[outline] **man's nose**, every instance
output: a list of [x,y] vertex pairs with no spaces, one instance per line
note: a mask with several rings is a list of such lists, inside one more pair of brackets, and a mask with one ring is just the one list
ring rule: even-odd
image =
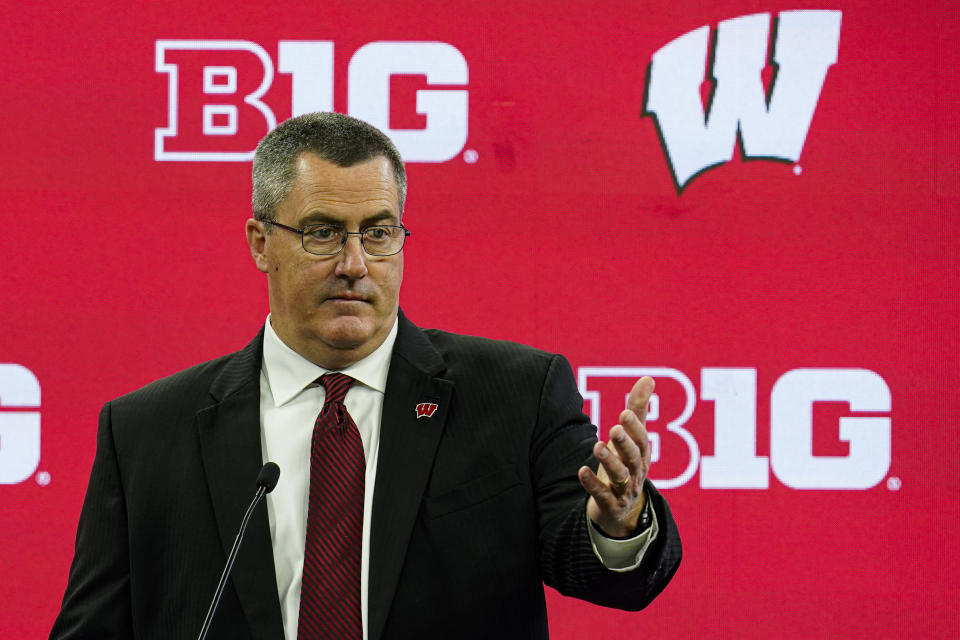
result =
[[344,247],[338,257],[339,259],[336,271],[338,275],[353,278],[362,278],[368,273],[366,261],[368,256],[363,249],[360,236],[352,235],[347,237]]

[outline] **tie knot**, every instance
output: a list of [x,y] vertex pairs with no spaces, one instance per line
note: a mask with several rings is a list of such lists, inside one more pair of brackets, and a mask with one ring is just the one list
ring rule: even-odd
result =
[[318,379],[318,383],[325,388],[325,404],[330,403],[342,403],[349,389],[355,380],[350,376],[340,373],[329,373],[322,376]]

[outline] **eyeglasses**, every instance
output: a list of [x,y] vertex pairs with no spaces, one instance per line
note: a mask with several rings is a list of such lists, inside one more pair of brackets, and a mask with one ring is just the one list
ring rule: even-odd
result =
[[315,255],[332,256],[341,252],[349,236],[356,235],[360,237],[362,247],[368,255],[381,257],[395,255],[402,250],[406,237],[412,233],[401,225],[378,225],[370,226],[358,232],[349,232],[342,226],[330,224],[312,224],[299,229],[291,227],[269,220],[263,220],[263,222],[301,235],[303,250]]

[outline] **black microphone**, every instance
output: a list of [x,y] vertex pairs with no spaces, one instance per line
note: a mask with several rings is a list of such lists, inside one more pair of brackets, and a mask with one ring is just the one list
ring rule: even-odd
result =
[[204,640],[209,630],[213,616],[221,598],[228,577],[235,562],[242,539],[253,511],[265,494],[269,493],[275,488],[281,471],[275,462],[267,462],[262,467],[257,478],[257,490],[253,500],[247,509],[218,584],[215,594],[209,608],[197,640]]

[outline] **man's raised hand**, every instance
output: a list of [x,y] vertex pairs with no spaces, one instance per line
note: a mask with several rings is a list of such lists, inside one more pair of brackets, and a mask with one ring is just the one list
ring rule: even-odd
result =
[[643,485],[650,466],[650,447],[645,425],[649,400],[655,386],[653,378],[646,376],[637,381],[628,395],[627,408],[619,415],[619,423],[610,430],[610,443],[599,441],[594,445],[593,453],[600,463],[597,475],[587,465],[580,468],[578,475],[581,484],[590,495],[587,508],[587,516],[607,536],[617,538],[628,537],[634,533],[645,504]]

